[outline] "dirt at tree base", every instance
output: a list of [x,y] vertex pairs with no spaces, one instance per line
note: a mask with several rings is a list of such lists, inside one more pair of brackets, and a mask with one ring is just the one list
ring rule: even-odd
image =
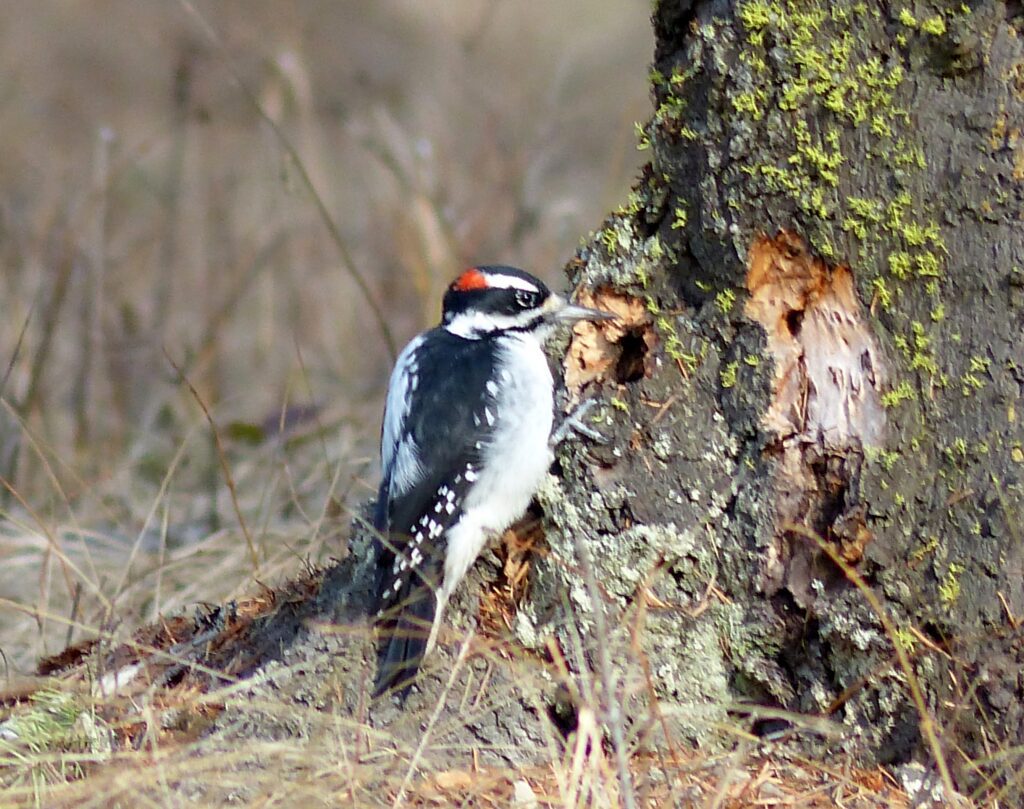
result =
[[[391,806],[400,792],[413,805],[497,805],[525,794],[558,802],[566,799],[564,775],[577,767],[575,790],[614,803],[618,787],[606,744],[592,711],[584,705],[567,735],[550,714],[551,681],[533,661],[516,660],[508,641],[471,631],[470,654],[458,662],[466,637],[453,637],[440,648],[404,707],[388,699],[371,705],[368,696],[376,650],[359,605],[358,564],[343,562],[328,571],[313,571],[288,585],[212,611],[175,617],[138,630],[130,642],[105,651],[93,642],[42,663],[47,677],[36,682],[36,690],[89,694],[79,709],[94,717],[91,733],[108,737],[107,756],[100,755],[74,779],[49,789],[47,806],[79,806],[86,795],[112,805],[145,797],[186,800],[191,805],[245,805],[272,798],[328,806],[341,799],[360,806]],[[851,807],[909,806],[897,774],[807,759],[794,741],[757,740],[736,727],[739,741],[715,755],[676,743],[637,751],[631,761],[641,805],[702,805],[718,796],[727,807],[758,806],[769,800],[807,808],[833,806],[838,799]],[[496,564],[485,565],[457,607],[467,612],[501,580]],[[28,692],[3,695],[14,716],[33,710]]]

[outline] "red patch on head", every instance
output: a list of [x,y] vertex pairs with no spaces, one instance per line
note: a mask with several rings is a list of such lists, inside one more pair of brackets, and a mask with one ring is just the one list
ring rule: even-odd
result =
[[452,285],[452,288],[459,291],[468,291],[473,290],[486,289],[488,285],[486,278],[477,268],[470,268],[460,275]]

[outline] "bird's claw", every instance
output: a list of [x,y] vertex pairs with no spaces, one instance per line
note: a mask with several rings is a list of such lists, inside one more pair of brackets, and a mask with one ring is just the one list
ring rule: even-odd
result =
[[552,435],[550,445],[553,450],[573,431],[584,436],[599,444],[607,444],[607,439],[595,429],[583,421],[584,417],[597,405],[598,399],[589,399],[578,406],[562,420]]

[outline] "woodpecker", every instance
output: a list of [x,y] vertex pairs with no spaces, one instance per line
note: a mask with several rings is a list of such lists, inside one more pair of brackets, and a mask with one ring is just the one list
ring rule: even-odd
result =
[[446,288],[440,325],[415,337],[401,352],[389,381],[381,437],[382,476],[374,518],[378,548],[376,623],[380,633],[380,658],[374,696],[396,690],[404,698],[422,661],[435,644],[447,601],[486,544],[525,512],[552,461],[553,380],[542,346],[559,323],[613,318],[608,313],[569,304],[532,275],[517,268],[496,265],[468,268]]

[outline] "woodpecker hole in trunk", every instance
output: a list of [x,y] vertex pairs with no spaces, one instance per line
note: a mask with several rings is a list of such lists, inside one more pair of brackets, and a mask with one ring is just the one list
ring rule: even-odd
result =
[[657,335],[644,301],[606,288],[601,288],[593,292],[582,290],[578,299],[580,304],[613,313],[617,319],[600,323],[582,322],[574,326],[573,337],[566,356],[564,377],[567,389],[573,400],[578,399],[580,391],[588,383],[595,380],[609,380],[621,384],[628,384],[650,376],[654,369],[654,349],[657,344]]
[[614,379],[621,384],[638,381],[645,377],[645,360],[648,348],[641,330],[632,330],[623,335],[617,344],[620,350],[620,354],[615,366]]
[[765,328],[767,354],[775,361],[770,402],[762,422],[775,437],[766,451],[776,460],[776,541],[764,560],[764,587],[769,594],[787,587],[803,608],[814,600],[813,580],[820,580],[819,548],[813,542],[786,535],[785,525],[803,526],[836,545],[848,562],[857,563],[871,537],[856,495],[864,447],[883,445],[887,417],[880,398],[887,380],[886,364],[866,318],[849,266],[831,265],[813,254],[797,234],[781,230],[775,237],[759,236],[750,247],[746,282],[749,295],[744,314]]

